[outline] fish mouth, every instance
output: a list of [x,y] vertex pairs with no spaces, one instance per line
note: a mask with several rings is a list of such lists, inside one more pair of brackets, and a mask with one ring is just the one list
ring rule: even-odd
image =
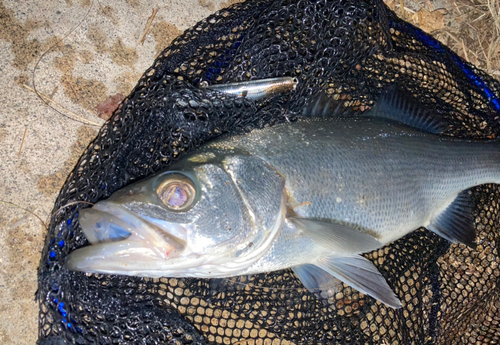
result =
[[78,249],[68,255],[66,259],[66,267],[71,270],[98,273],[136,275],[143,271],[156,270],[172,259],[178,258],[186,248],[185,238],[186,230],[180,225],[154,219],[131,212],[121,205],[111,201],[102,201],[90,208],[80,211],[79,222],[86,237],[92,245]]

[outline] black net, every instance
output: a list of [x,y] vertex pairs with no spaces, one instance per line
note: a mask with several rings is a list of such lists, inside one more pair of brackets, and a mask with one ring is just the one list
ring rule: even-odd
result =
[[[240,132],[297,118],[308,99],[322,90],[349,108],[359,112],[369,108],[387,86],[396,83],[411,92],[424,106],[431,107],[450,125],[446,134],[472,138],[492,138],[500,135],[500,83],[461,59],[447,48],[415,27],[399,19],[379,0],[312,0],[294,1],[257,0],[236,5],[216,13],[186,32],[161,54],[84,154],[65,184],[55,204],[55,210],[62,209],[52,220],[43,253],[39,274],[40,326],[38,344],[272,344],[479,344],[500,342],[499,189],[496,185],[481,186],[475,189],[477,237],[477,250],[454,245],[425,230],[419,230],[392,244],[368,255],[403,302],[403,308],[395,311],[345,285],[331,298],[308,293],[290,270],[252,276],[248,282],[193,279],[147,279],[70,272],[63,265],[65,256],[74,249],[88,244],[78,224],[78,212],[85,204],[66,205],[74,201],[97,202],[131,181],[160,171],[181,155],[207,140],[226,132]],[[213,91],[197,88],[200,82],[223,83],[290,75],[300,80],[296,91],[257,102],[223,96]]]

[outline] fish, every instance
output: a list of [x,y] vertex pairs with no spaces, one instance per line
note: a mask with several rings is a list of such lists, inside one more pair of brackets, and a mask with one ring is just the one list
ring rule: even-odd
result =
[[91,245],[75,250],[67,257],[66,268],[76,271],[149,277],[181,277],[220,278],[250,275],[290,268],[309,291],[325,290],[341,281],[393,308],[401,308],[401,301],[375,265],[361,254],[381,248],[423,226],[449,241],[475,246],[472,187],[488,183],[500,183],[500,146],[497,140],[470,140],[441,135],[447,125],[403,92],[391,91],[382,95],[372,109],[359,116],[323,116],[326,109],[338,109],[325,94],[303,110],[311,116],[298,121],[255,130],[243,135],[226,135],[205,144],[177,161],[166,170],[120,189],[108,198],[80,211],[79,222]]
[[251,80],[249,81],[209,85],[208,82],[204,81],[200,83],[200,88],[205,89],[209,89],[241,98],[246,98],[255,101],[270,97],[279,94],[295,90],[298,83],[298,79],[294,77],[278,77],[274,78],[270,78]]

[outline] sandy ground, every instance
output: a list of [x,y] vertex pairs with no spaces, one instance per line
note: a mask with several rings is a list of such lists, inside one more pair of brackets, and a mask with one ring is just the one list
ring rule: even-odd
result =
[[[228,6],[228,2],[205,0],[169,0],[163,1],[133,0],[123,1],[59,0],[0,1],[0,158],[0,200],[10,202],[32,211],[46,222],[58,192],[76,161],[104,121],[97,116],[96,106],[117,92],[127,96],[145,69],[151,65],[155,57],[177,36],[200,20],[219,9]],[[37,337],[38,307],[34,299],[37,283],[37,268],[46,230],[39,220],[23,210],[0,202],[0,301],[0,344],[35,344]],[[154,8],[159,10],[142,45],[140,41]],[[47,97],[45,101],[37,96],[33,90],[34,82],[38,91]]]
[[[37,283],[37,268],[46,230],[42,222],[29,213],[6,202],[13,203],[38,215],[43,221],[47,220],[58,192],[76,161],[104,121],[98,117],[97,105],[117,94],[128,95],[144,70],[151,65],[155,57],[180,33],[208,15],[237,1],[187,0],[111,0],[107,1],[81,0],[10,1],[0,0],[0,158],[0,306],[0,344],[35,344],[37,337],[38,307],[34,299]],[[423,6],[430,6],[430,1],[409,2],[409,16],[415,13]],[[154,8],[158,9],[148,33],[140,42]],[[453,9],[454,2],[440,0],[438,6]],[[399,0],[389,4],[397,10]]]

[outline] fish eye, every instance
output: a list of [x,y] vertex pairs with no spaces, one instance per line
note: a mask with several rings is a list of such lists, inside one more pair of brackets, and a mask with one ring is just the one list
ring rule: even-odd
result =
[[168,178],[159,185],[156,190],[158,196],[167,208],[173,211],[186,211],[194,205],[196,193],[195,185],[192,180],[181,174],[173,174],[168,176]]

